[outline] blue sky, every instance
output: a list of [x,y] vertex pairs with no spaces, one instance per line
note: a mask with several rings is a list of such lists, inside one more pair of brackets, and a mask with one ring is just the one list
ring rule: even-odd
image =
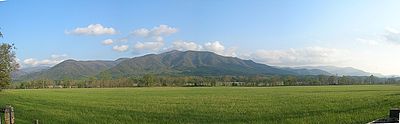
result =
[[[0,27],[5,36],[0,42],[16,43],[17,51],[17,56],[24,67],[44,65],[53,65],[63,60],[71,58],[81,60],[112,60],[123,57],[133,57],[149,53],[158,53],[174,49],[183,50],[201,50],[212,51],[225,56],[233,56],[272,65],[283,66],[308,66],[327,65],[356,67],[367,71],[388,74],[400,74],[400,59],[396,58],[400,52],[400,1],[392,0],[302,0],[292,1],[278,0],[274,1],[260,0],[249,1],[245,0],[148,0],[144,1],[128,0],[57,0],[42,0],[38,1],[26,0],[9,0],[0,4]],[[108,43],[102,43],[109,38]]]

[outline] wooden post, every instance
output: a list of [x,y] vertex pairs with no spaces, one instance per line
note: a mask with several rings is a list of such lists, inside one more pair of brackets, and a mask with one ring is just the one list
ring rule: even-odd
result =
[[9,112],[10,114],[9,109],[7,109],[7,106],[4,110],[4,118],[5,124],[10,124],[10,115]]
[[5,120],[4,118],[5,124],[15,124],[14,119],[14,111],[12,106],[8,105],[7,105],[4,110],[4,114]]
[[399,115],[400,117],[400,109],[398,108],[392,108],[390,111],[389,117],[392,118],[396,118],[398,121],[400,119]]

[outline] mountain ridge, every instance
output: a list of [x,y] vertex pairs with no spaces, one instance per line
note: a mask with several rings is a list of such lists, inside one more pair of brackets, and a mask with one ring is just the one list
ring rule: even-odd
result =
[[89,77],[94,76],[107,69],[117,64],[117,61],[99,60],[79,61],[71,59],[68,59],[46,70],[39,72],[32,73],[21,77],[17,80],[27,80],[48,79],[57,80],[73,78],[74,79],[81,79]]
[[230,75],[234,76],[259,75],[331,75],[335,74],[321,69],[311,68],[298,68],[278,67],[270,66],[265,64],[257,63],[251,60],[246,60],[235,57],[223,56],[207,51],[183,51],[174,50],[158,54],[151,54],[130,58],[120,58],[113,61],[111,60],[99,60],[79,61],[70,59],[62,62],[48,69],[23,76],[18,80],[25,80],[48,79],[56,80],[69,79],[83,79],[91,77],[99,77],[100,74],[109,74],[114,78],[136,76],[141,76],[146,74],[186,76],[217,76]]
[[310,69],[318,69],[323,70],[332,74],[342,76],[368,76],[372,75],[380,77],[384,77],[386,76],[378,73],[372,73],[368,72],[358,69],[351,67],[345,67],[327,66],[302,66],[300,67],[296,67],[297,69],[301,68]]

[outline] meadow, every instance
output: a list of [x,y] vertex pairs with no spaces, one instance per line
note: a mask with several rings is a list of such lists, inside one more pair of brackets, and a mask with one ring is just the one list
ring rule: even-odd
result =
[[353,85],[351,86],[304,86],[282,87],[266,87],[262,88],[254,87],[168,87],[136,88],[82,89],[47,89],[7,90],[0,92],[0,107],[9,104],[14,106],[16,119],[16,123],[21,124],[31,124],[34,120],[38,119],[41,124],[70,123],[70,124],[89,123],[93,124],[142,123],[366,123],[373,120],[387,116],[390,108],[400,106],[400,85]]

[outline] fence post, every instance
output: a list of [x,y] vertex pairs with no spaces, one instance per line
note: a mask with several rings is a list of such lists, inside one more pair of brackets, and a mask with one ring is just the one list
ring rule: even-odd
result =
[[4,118],[5,124],[15,124],[14,119],[14,111],[12,106],[8,105],[7,105],[4,110],[4,114],[5,120]]

